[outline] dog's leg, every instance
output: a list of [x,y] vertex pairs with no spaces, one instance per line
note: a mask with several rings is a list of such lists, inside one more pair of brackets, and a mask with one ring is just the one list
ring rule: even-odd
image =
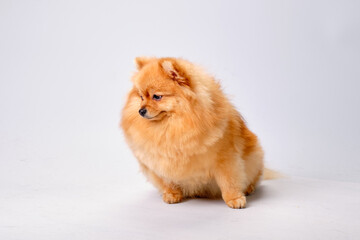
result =
[[169,183],[165,181],[155,173],[147,167],[144,164],[140,163],[140,166],[145,175],[148,177],[149,181],[153,183],[162,193],[162,197],[164,202],[171,204],[174,203],[178,203],[182,201],[183,195],[180,187],[175,184],[171,183]]
[[227,159],[225,160],[221,160],[218,165],[215,171],[215,178],[217,183],[221,190],[222,196],[223,199],[228,206],[232,208],[244,208],[246,204],[246,198],[243,193],[244,187],[245,189],[246,177],[244,167],[244,163],[242,159]]
[[262,175],[263,170],[261,168],[255,178],[248,186],[245,192],[245,195],[249,195],[253,193],[255,190],[258,183],[259,182]]
[[164,202],[171,204],[174,203],[178,203],[182,201],[183,197],[183,195],[180,187],[179,187],[174,184],[166,184],[165,183],[162,197]]

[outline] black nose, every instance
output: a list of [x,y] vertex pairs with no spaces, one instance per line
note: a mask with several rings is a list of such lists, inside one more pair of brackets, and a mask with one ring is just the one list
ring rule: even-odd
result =
[[148,111],[144,108],[142,108],[139,110],[139,113],[143,118],[147,112]]

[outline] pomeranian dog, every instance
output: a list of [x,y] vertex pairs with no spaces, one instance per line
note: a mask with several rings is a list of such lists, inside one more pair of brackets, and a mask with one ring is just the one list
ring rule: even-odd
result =
[[263,152],[256,135],[248,129],[242,117],[224,94],[218,82],[199,67],[185,60],[176,58],[155,58],[137,57],[136,62],[138,71],[132,76],[133,87],[128,96],[127,102],[123,110],[121,123],[127,142],[138,160],[142,171],[153,184],[161,191],[163,200],[167,203],[177,203],[186,198],[201,197],[207,197],[212,198],[221,196],[227,205],[232,208],[244,208],[246,204],[246,196],[254,191],[264,171]]

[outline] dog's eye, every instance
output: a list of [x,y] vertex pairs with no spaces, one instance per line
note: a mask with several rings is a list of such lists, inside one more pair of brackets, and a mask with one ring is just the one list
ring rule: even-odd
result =
[[160,95],[156,95],[154,94],[152,98],[155,100],[159,101],[160,99],[161,101],[162,96]]
[[142,95],[141,97],[140,95],[141,100],[144,100]]

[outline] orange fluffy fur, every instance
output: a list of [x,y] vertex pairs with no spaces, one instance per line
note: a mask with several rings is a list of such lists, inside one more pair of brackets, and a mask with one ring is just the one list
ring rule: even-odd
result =
[[[223,93],[219,84],[209,75],[199,67],[185,60],[174,58],[149,58],[141,57],[136,59],[138,70],[132,79],[134,85],[129,94],[127,102],[123,110],[121,124],[127,141],[138,161],[143,172],[147,177],[161,192],[164,201],[168,203],[179,203],[183,198],[200,197],[216,197],[221,196],[230,208],[243,208],[246,204],[246,195],[253,192],[263,173],[263,151],[255,134],[249,130],[241,116]],[[139,113],[139,109],[143,109],[143,117]]]

